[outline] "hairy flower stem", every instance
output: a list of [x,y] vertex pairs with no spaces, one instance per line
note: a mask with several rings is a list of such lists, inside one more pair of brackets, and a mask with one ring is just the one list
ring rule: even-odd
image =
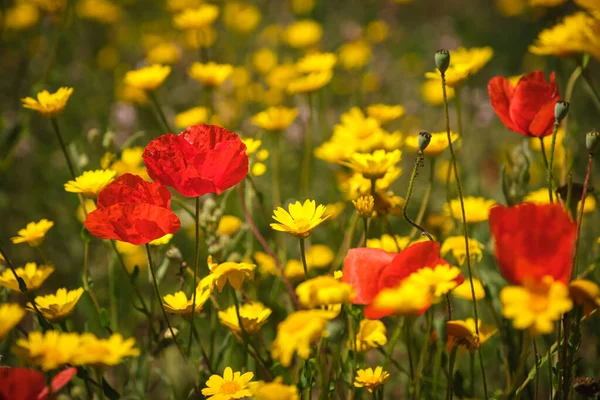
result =
[[420,399],[421,386],[421,382],[423,377],[423,370],[425,365],[425,361],[427,357],[427,353],[430,346],[430,340],[431,334],[433,327],[433,310],[429,309],[427,312],[427,329],[420,355],[419,361],[414,379],[412,383],[415,389],[414,388],[415,399]]
[[[547,181],[549,197],[550,203],[553,203],[553,163],[555,151],[557,133],[560,125],[559,121],[555,121],[552,136],[551,146],[549,159],[547,167]],[[541,138],[541,142],[543,145],[543,138]]]
[[[466,258],[472,297],[475,321],[475,330],[476,335],[479,335],[477,302],[473,282],[473,277],[469,245],[468,227],[467,225],[464,201],[460,177],[458,171],[456,157],[452,141],[450,127],[447,95],[446,90],[446,85],[445,74],[441,72],[442,89],[443,93],[445,118],[448,146],[450,150],[452,166],[461,207],[462,225],[465,242]],[[482,353],[481,354],[481,346],[478,350],[481,370],[484,393],[484,399],[488,399],[486,376]]]
[[169,320],[168,315],[165,309],[159,289],[155,271],[154,264],[152,261],[151,253],[149,244],[145,245],[147,255],[149,268],[152,276],[152,281],[156,297],[159,303],[165,321],[172,338],[181,355],[184,360],[186,359],[185,355],[179,343],[171,325]]
[[542,137],[539,138],[540,142],[540,146],[543,159],[545,168],[547,169],[549,168],[549,164],[546,153],[545,145]]
[[303,266],[304,272],[304,280],[306,281],[308,278],[308,267],[306,259],[305,244],[305,240],[304,238],[300,238],[300,248],[301,258]]
[[448,380],[446,396],[446,400],[453,400],[454,387],[453,389],[454,383],[454,369],[456,354],[458,347],[456,346],[452,348],[450,353],[448,367]]
[[418,170],[423,162],[424,158],[423,152],[419,150],[416,157],[412,173],[409,182],[405,203],[403,209],[403,216],[406,221],[416,229],[422,232],[422,235],[426,236],[430,241],[434,240],[432,236],[422,227],[418,224],[410,219],[407,213],[408,204],[412,195],[413,188],[415,180],[418,174]]
[[150,91],[149,90],[148,94],[154,107],[156,112],[166,131],[165,133],[172,132],[172,131],[169,124],[167,119],[160,105],[154,92]]
[[204,363],[205,364],[207,368],[209,373],[212,375],[214,372],[211,366],[210,360],[202,344],[199,334],[193,321],[190,321],[190,329],[200,349]]
[[[195,240],[194,263],[194,271],[192,285],[192,308],[190,318],[190,324],[193,328],[194,324],[195,308],[196,302],[197,292],[196,288],[199,264],[200,242],[200,223],[199,219],[200,211],[200,196],[197,196],[195,200]],[[187,357],[190,357],[191,352],[192,340],[192,336],[193,332],[190,330],[187,352]]]
[[367,218],[361,218],[363,219],[364,231],[364,236],[363,247],[367,247],[368,234],[369,228],[369,219]]
[[95,368],[95,372],[97,381],[97,393],[100,400],[104,400],[105,398],[103,387],[103,378],[104,372],[102,367],[97,367],[99,368]]
[[[436,159],[432,157],[430,167],[430,171],[428,184],[422,200],[420,208],[415,222],[417,225],[421,225],[423,219],[428,206],[429,201],[433,188],[435,173],[435,163]],[[409,238],[412,240],[418,231],[414,226],[410,233]]]
[[247,363],[247,358],[249,342],[249,337],[244,327],[240,312],[240,306],[235,289],[230,284],[230,292],[233,300],[239,327],[240,327],[242,341],[244,345],[245,349],[244,356],[244,367]]

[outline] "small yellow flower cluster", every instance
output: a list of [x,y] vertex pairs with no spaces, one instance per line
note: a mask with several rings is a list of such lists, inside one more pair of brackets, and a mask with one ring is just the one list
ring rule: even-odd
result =
[[50,221],[46,219],[43,219],[37,222],[31,222],[27,224],[25,228],[21,229],[17,232],[17,236],[11,238],[11,241],[16,244],[22,243],[26,243],[33,247],[39,246],[43,242],[47,232],[54,226],[54,222]]
[[253,176],[260,176],[264,175],[267,170],[267,166],[264,162],[268,159],[269,155],[269,151],[266,149],[261,149],[262,141],[250,138],[246,138],[242,140],[246,147],[246,153],[250,160],[250,170]]
[[134,346],[136,341],[132,338],[126,340],[119,334],[114,334],[107,339],[100,339],[89,333],[80,334],[74,333],[64,333],[56,331],[48,331],[44,333],[38,332],[30,332],[27,338],[18,339],[12,351],[27,363],[40,367],[43,371],[50,371],[67,364],[103,367],[108,367],[120,364],[124,357],[137,357],[141,353]]

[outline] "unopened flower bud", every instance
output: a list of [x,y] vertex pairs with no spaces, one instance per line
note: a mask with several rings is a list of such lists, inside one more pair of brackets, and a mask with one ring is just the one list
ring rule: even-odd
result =
[[567,115],[569,110],[570,103],[569,103],[565,101],[558,101],[555,105],[554,112],[555,116],[555,120],[560,123]]
[[352,201],[357,211],[362,218],[370,218],[373,212],[374,206],[374,199],[372,195],[365,195],[367,196],[362,196],[355,200]]
[[424,131],[419,132],[418,141],[418,146],[420,151],[424,151],[428,146],[431,140],[432,135],[428,132]]
[[171,245],[168,249],[165,254],[168,259],[175,262],[181,262],[182,260],[182,255],[179,249],[175,246]]
[[[163,335],[164,339],[170,340],[174,339],[172,334],[171,333],[171,329],[166,329],[166,330]],[[179,330],[176,328],[172,328],[172,332],[176,338],[179,334]]]
[[586,135],[586,147],[590,154],[594,154],[595,152],[598,148],[600,141],[600,134],[597,130],[593,129],[593,130],[587,132]]
[[448,69],[450,62],[450,55],[448,51],[449,50],[441,49],[437,51],[436,52],[434,58],[437,69],[443,74]]

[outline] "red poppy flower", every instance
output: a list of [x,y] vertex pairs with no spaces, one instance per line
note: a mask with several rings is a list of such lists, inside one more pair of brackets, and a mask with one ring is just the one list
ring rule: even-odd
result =
[[[398,286],[401,282],[411,274],[424,267],[434,267],[441,264],[446,265],[447,263],[444,259],[439,257],[440,243],[429,241],[414,244],[399,253],[390,253],[377,249],[362,248],[350,249],[344,260],[343,281],[352,285],[355,289],[356,295],[353,301],[354,304],[370,304],[381,290]],[[365,310],[365,315],[369,318],[379,318],[392,313],[374,309],[368,306]]]
[[180,227],[179,218],[171,211],[170,206],[171,195],[167,189],[159,183],[146,181],[136,175],[124,174],[111,183],[98,194],[97,209],[86,216],[85,227],[94,235],[103,239],[115,239],[137,245],[144,244],[170,233],[172,234],[178,231]]
[[522,284],[525,279],[539,280],[546,275],[550,275],[556,280],[566,283],[570,279],[573,265],[574,245],[576,237],[576,225],[570,218],[561,205],[555,204],[539,205],[527,203],[511,207],[497,205],[491,209],[489,220],[491,230],[495,243],[495,254],[502,274],[506,280],[514,284]]
[[[44,375],[38,371],[22,367],[14,368],[0,367],[0,400],[46,400],[48,397],[48,389]],[[77,371],[76,368],[71,367],[59,372],[52,380],[52,393],[56,394],[64,386],[74,377]]]
[[501,120],[508,129],[524,135],[536,137],[543,137],[551,134],[555,120],[554,113],[555,104],[561,99],[554,72],[550,73],[550,83],[547,82],[542,71],[534,71],[523,76],[514,88],[507,78],[499,76],[494,77],[489,81],[488,90],[492,106]]
[[153,180],[174,188],[183,195],[189,197],[195,197],[210,193],[220,193],[240,182],[248,174],[248,158],[246,154],[246,147],[242,142],[238,135],[220,127],[203,124],[191,126],[178,135],[172,134],[163,135],[151,141],[144,150],[143,157],[148,174]]

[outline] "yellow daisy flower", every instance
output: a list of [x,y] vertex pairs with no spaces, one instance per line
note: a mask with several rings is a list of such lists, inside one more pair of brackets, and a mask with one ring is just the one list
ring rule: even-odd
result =
[[257,126],[267,131],[281,131],[289,127],[295,120],[298,114],[298,108],[289,108],[281,106],[273,106],[253,116],[251,121],[253,125]]
[[77,14],[80,18],[93,20],[105,24],[116,24],[121,18],[123,13],[120,7],[107,0],[81,0],[77,2],[76,7]]
[[363,68],[368,62],[371,56],[372,52],[371,46],[365,40],[356,40],[358,41],[349,42],[342,45],[338,50],[339,62],[342,67],[347,70],[355,70]]
[[175,125],[179,128],[183,129],[193,125],[202,124],[208,122],[209,110],[205,107],[195,107],[177,114],[175,117]]
[[571,281],[569,287],[570,297],[572,298],[573,302],[583,308],[584,313],[587,317],[593,312],[600,307],[600,289],[596,283],[589,280],[578,279]]
[[561,315],[571,310],[573,304],[569,296],[569,290],[564,284],[558,281],[554,281],[552,277],[546,276],[538,282],[528,281],[522,286],[508,286],[502,289],[499,296],[502,307],[502,313],[505,318],[513,320],[513,325],[515,329],[523,330],[528,329],[533,336],[552,333],[554,326],[554,322],[560,319]]
[[373,301],[373,305],[379,309],[383,309],[393,311],[395,315],[402,316],[412,316],[419,315],[432,304],[432,294],[428,288],[420,284],[416,284],[406,281],[396,288],[382,289]]
[[219,235],[232,236],[236,234],[240,230],[242,225],[242,221],[238,217],[231,215],[223,215],[220,219],[218,224],[216,233]]
[[[385,325],[379,320],[364,319],[360,321],[359,331],[356,335],[356,351],[363,352],[383,346],[387,343],[387,331]],[[354,345],[350,339],[347,344],[349,348],[353,349]]]
[[295,48],[302,48],[310,46],[316,43],[321,39],[323,32],[321,25],[315,21],[311,20],[300,20],[287,27],[283,35],[284,39],[289,46]]
[[[442,87],[440,81],[436,80],[429,80],[429,79],[422,83],[421,88],[421,95],[424,101],[430,105],[434,106],[438,106],[444,103]],[[455,96],[455,90],[451,87],[447,87],[446,90],[447,99],[448,101],[452,100]]]
[[308,359],[312,350],[314,342],[321,338],[328,320],[324,316],[320,310],[301,310],[291,314],[277,326],[277,334],[272,346],[272,355],[274,359],[279,361],[283,367],[290,367],[294,353],[297,353],[300,358],[304,360]]
[[47,118],[55,117],[61,113],[65,107],[70,97],[73,92],[73,88],[65,87],[60,87],[55,93],[51,93],[46,90],[39,92],[36,99],[29,97],[21,99],[23,103],[23,107],[37,111],[43,116]]
[[335,256],[335,254],[332,249],[325,245],[321,244],[313,244],[306,251],[306,261],[309,269],[314,268],[324,268],[329,266],[332,262]]
[[368,179],[379,179],[385,176],[389,169],[394,167],[401,159],[402,154],[400,150],[395,150],[391,152],[387,152],[384,150],[377,150],[372,153],[355,153],[350,156],[347,161],[340,162],[340,164],[344,165],[361,174]]
[[61,366],[73,362],[73,357],[82,351],[79,341],[79,335],[75,333],[65,333],[51,330],[44,333],[40,332],[30,332],[27,338],[18,339],[12,350],[17,356],[28,363],[40,367],[43,371],[48,371],[56,369]]
[[304,307],[313,308],[323,305],[340,304],[352,300],[355,295],[355,291],[352,285],[339,281],[332,276],[318,276],[318,277],[310,279],[302,283],[296,288],[296,292],[299,301]]
[[[50,265],[38,265],[32,262],[33,263],[28,263],[23,267],[19,267],[15,269],[16,274],[25,282],[28,291],[37,290],[54,270],[54,267]],[[15,278],[13,272],[9,269],[5,269],[0,275],[0,286],[3,286],[14,291],[20,291],[18,282]]]
[[[272,311],[259,302],[245,303],[239,309],[240,316],[244,330],[247,334],[252,335],[257,334],[270,316]],[[221,323],[227,327],[233,332],[238,335],[242,333],[235,306],[231,306],[224,311],[218,311],[218,317]]]
[[81,193],[86,196],[91,197],[96,196],[110,183],[115,179],[116,171],[113,170],[106,169],[104,170],[86,171],[81,175],[75,178],[75,180],[71,180],[64,184],[65,191],[73,193]]
[[364,369],[360,369],[356,371],[356,375],[354,383],[354,387],[364,387],[371,393],[380,386],[384,384],[388,381],[390,375],[387,371],[383,371],[383,367],[379,366],[373,370],[372,368]]
[[[51,322],[56,322],[66,318],[72,314],[76,305],[84,292],[83,288],[67,291],[67,288],[61,288],[57,290],[56,294],[50,294],[43,296],[37,296],[34,301],[37,307],[44,317]],[[27,303],[27,310],[33,312],[37,311],[33,308],[32,303]]]
[[172,68],[169,66],[163,66],[158,64],[154,64],[137,70],[126,72],[124,79],[124,85],[145,91],[153,91],[159,88],[170,73]]
[[219,64],[212,62],[206,63],[194,62],[188,71],[190,77],[208,87],[215,87],[219,86],[232,75],[233,67],[228,64]]
[[[397,252],[403,250],[411,244],[411,239],[407,236],[403,236],[395,235],[395,238],[387,234],[383,234],[380,238],[367,239],[367,247],[372,248],[381,249],[387,252]],[[423,239],[420,239],[413,242],[412,243],[415,243]],[[428,240],[426,237],[424,240]]]
[[400,105],[375,104],[367,107],[367,114],[371,117],[375,118],[380,124],[384,124],[390,122],[399,118],[405,113],[404,107]]
[[337,61],[337,56],[332,53],[312,53],[305,56],[299,60],[296,64],[296,69],[301,73],[311,73],[320,72],[333,69]]
[[[496,203],[494,200],[486,199],[482,197],[476,197],[468,196],[463,198],[467,223],[476,223],[488,220],[490,208]],[[444,209],[445,214],[452,217],[458,221],[462,221],[462,215],[460,199],[454,199],[450,201],[450,205],[445,204]]]
[[255,400],[300,400],[297,389],[295,385],[286,385],[282,383],[282,377],[278,377],[273,381],[268,383],[261,381],[250,383],[250,386]]
[[7,30],[22,31],[34,26],[38,22],[40,14],[38,9],[34,4],[23,2],[19,2],[12,7],[5,9],[4,24]]
[[288,211],[280,207],[274,211],[273,218],[278,223],[271,223],[271,228],[278,231],[287,232],[298,238],[306,238],[311,234],[313,229],[329,217],[325,215],[325,206],[321,205],[317,206],[315,200],[306,200],[303,204],[298,201],[288,206]]
[[[449,253],[453,256],[460,266],[464,265],[466,258],[466,248],[464,236],[454,236],[446,238],[444,241],[440,249],[440,254],[444,256]],[[484,249],[484,245],[472,238],[468,238],[470,259],[472,263],[476,261],[479,262],[482,258],[482,249]]]
[[140,353],[139,349],[135,348],[135,338],[124,339],[121,334],[116,333],[111,335],[108,339],[104,339],[98,338],[90,333],[85,333],[81,335],[76,353],[73,357],[73,364],[78,365],[86,365],[100,367],[111,367],[120,364],[125,357],[138,357]]
[[209,4],[202,4],[197,7],[185,9],[180,13],[174,16],[173,21],[175,27],[182,30],[197,30],[211,25],[217,18],[219,14],[219,10],[217,6]]
[[279,275],[279,271],[277,268],[275,259],[271,256],[266,253],[262,252],[256,252],[252,255],[257,264],[259,272],[263,275]]
[[456,279],[460,274],[460,268],[448,265],[438,265],[432,268],[422,268],[412,274],[407,278],[407,282],[412,285],[427,287],[432,296],[432,302],[437,303],[441,296],[447,293],[458,286]]
[[224,7],[223,20],[226,27],[230,30],[244,34],[247,34],[255,30],[262,18],[260,9],[254,5],[241,2],[227,2]]
[[368,194],[368,195],[361,196],[355,200],[351,200],[354,206],[360,217],[365,218],[369,218],[372,216],[374,208],[374,199],[372,195]]
[[239,290],[241,289],[245,279],[254,280],[254,271],[257,265],[246,263],[225,262],[220,264],[212,262],[212,256],[208,256],[208,265],[211,272],[210,274],[213,278],[214,282],[215,283],[220,293],[223,289],[224,285],[228,282],[234,289]]
[[149,49],[146,55],[146,60],[149,64],[153,64],[170,65],[178,63],[181,58],[181,50],[176,44],[169,42],[163,42],[156,45]]
[[[431,139],[429,144],[423,152],[425,156],[436,157],[442,154],[448,147],[447,132],[442,132],[440,133],[431,133]],[[404,145],[415,152],[419,150],[418,139],[419,135],[412,135],[404,138]],[[456,142],[460,136],[457,132],[451,132],[451,137],[452,143]]]
[[498,330],[490,325],[483,325],[482,321],[478,319],[477,326],[479,333],[478,336],[476,332],[475,321],[472,317],[465,320],[451,320],[446,322],[446,327],[448,338],[448,350],[456,346],[465,345],[469,351],[473,353],[493,335]]
[[[550,204],[547,188],[542,188],[537,190],[536,190],[529,193],[523,198],[523,202],[529,202],[537,204]],[[584,206],[584,213],[590,213],[595,211],[597,207],[596,199],[592,196],[587,196]],[[581,202],[582,201],[578,200],[577,209],[578,211],[580,208]]]
[[[173,294],[168,294],[163,297],[163,304],[166,311],[173,314],[185,316],[186,317],[192,315],[193,293],[189,300],[184,291],[179,291]],[[195,302],[194,315],[198,316],[203,307],[203,306],[210,297],[211,292],[208,290],[202,290],[198,287],[196,290],[196,297]]]
[[8,334],[22,319],[25,314],[25,312],[18,304],[14,303],[5,303],[0,305],[0,341],[2,341]]
[[330,220],[336,220],[339,216],[344,210],[346,205],[343,201],[339,201],[341,202],[332,203],[325,205],[326,209],[324,215],[328,216],[329,221]]
[[[471,289],[471,285],[469,279],[465,279],[464,282],[451,291],[452,295],[459,298],[467,300],[472,300],[473,298]],[[475,294],[475,300],[482,300],[485,296],[485,292],[483,284],[479,279],[473,278],[473,286]]]
[[330,82],[333,76],[332,70],[326,70],[301,76],[290,81],[286,89],[289,95],[290,94],[307,93],[316,91],[322,88]]
[[17,236],[11,238],[12,243],[17,244],[22,243],[26,243],[33,247],[39,246],[44,240],[46,233],[54,226],[54,222],[50,221],[46,219],[43,219],[37,222],[31,222],[27,224],[25,228],[21,229],[17,232]]
[[215,374],[210,376],[210,377],[206,383],[206,388],[202,389],[202,395],[206,396],[207,400],[230,400],[246,398],[252,396],[252,392],[249,388],[249,383],[255,375],[251,371],[243,374],[239,372],[234,372],[230,367],[226,367],[222,377]]

